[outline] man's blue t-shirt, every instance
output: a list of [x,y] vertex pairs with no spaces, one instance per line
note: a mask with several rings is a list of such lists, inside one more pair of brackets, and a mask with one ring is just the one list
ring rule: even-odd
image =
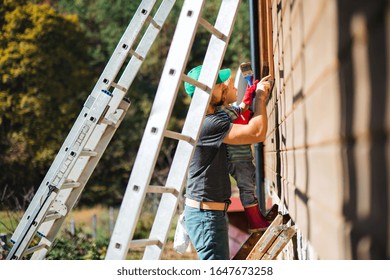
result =
[[187,184],[186,197],[197,201],[218,202],[224,202],[231,198],[231,187],[228,169],[226,144],[223,143],[223,140],[232,126],[230,119],[226,113],[222,112],[218,112],[214,114],[206,115],[199,138],[189,169]]

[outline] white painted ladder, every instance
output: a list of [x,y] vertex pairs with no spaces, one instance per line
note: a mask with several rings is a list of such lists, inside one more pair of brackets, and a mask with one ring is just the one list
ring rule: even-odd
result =
[[[189,164],[192,157],[213,88],[217,78],[232,30],[240,0],[222,0],[216,21],[214,26],[201,17],[204,6],[206,0],[186,0],[183,5],[156,95],[126,190],[107,252],[106,259],[126,259],[130,247],[146,247],[144,252],[143,259],[160,259],[178,203],[178,198],[183,190]],[[212,33],[198,81],[194,81],[184,74],[188,58],[197,29],[199,24]],[[180,133],[167,130],[167,125],[175,102],[179,87],[184,80],[196,86],[183,128]],[[164,137],[172,138],[178,140],[178,144],[165,186],[151,186],[150,183],[155,165]],[[158,208],[150,234],[149,238],[144,240],[132,240],[145,198],[147,192],[162,193]]]

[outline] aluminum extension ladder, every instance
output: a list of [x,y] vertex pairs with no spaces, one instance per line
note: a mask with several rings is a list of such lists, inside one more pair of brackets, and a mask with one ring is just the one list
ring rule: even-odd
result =
[[[72,210],[92,173],[110,141],[117,128],[123,119],[130,105],[129,101],[125,96],[151,46],[175,3],[175,0],[163,0],[153,18],[149,15],[157,0],[143,0],[138,8],[91,93],[88,97],[81,111],[34,197],[11,238],[13,246],[6,259],[20,259],[32,254],[31,259],[43,259],[50,248],[68,213]],[[142,38],[134,51],[133,45],[143,26],[149,24]],[[116,76],[131,54],[131,58],[119,80],[116,82]],[[29,247],[31,243],[38,245]]]
[[[214,26],[201,17],[204,6],[206,0],[186,0],[183,5],[152,108],[121,206],[107,252],[106,259],[126,259],[129,248],[138,247],[146,247],[142,259],[160,259],[178,203],[178,199],[183,190],[189,164],[193,154],[209,101],[230,37],[239,5],[241,0],[223,0]],[[205,56],[202,69],[198,81],[193,80],[184,74],[191,47],[199,24],[206,28],[212,34]],[[177,94],[180,85],[184,80],[196,86],[196,88],[181,133],[167,130],[167,126]],[[178,145],[164,186],[154,186],[150,185],[152,174],[164,137],[178,140]],[[145,198],[147,192],[162,193],[149,238],[144,240],[132,240]]]

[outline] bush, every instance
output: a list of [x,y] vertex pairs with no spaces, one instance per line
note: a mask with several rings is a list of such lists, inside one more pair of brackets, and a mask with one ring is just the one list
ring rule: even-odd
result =
[[58,239],[56,239],[55,243],[51,250],[50,249],[45,259],[52,260],[103,260],[105,257],[107,249],[109,242],[109,238],[101,238],[94,240],[92,237],[92,235],[84,233],[82,229],[76,229],[76,232],[73,236],[70,231],[66,230]]

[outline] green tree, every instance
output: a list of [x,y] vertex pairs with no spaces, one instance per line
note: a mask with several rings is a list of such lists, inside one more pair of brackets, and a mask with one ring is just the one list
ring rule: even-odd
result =
[[84,35],[79,26],[77,16],[73,15],[62,16],[49,6],[19,1],[2,0],[1,6],[2,21],[0,37],[0,163],[2,169],[0,180],[0,187],[9,186],[20,196],[23,188],[37,187],[51,163],[70,127],[86,96],[86,91],[90,86],[90,75],[88,71],[88,57],[85,49]]
[[138,1],[118,0],[111,1],[103,0],[79,0],[75,1],[63,0],[54,0],[52,5],[61,13],[77,14],[81,25],[86,35],[86,45],[91,58],[89,62],[91,68],[95,71],[95,75],[99,75],[106,64],[133,15],[139,5]]
[[250,53],[250,31],[249,8],[248,1],[242,1],[239,8],[235,23],[226,53],[224,63],[225,63],[234,70],[237,70],[240,63],[245,62],[250,62],[251,58]]

